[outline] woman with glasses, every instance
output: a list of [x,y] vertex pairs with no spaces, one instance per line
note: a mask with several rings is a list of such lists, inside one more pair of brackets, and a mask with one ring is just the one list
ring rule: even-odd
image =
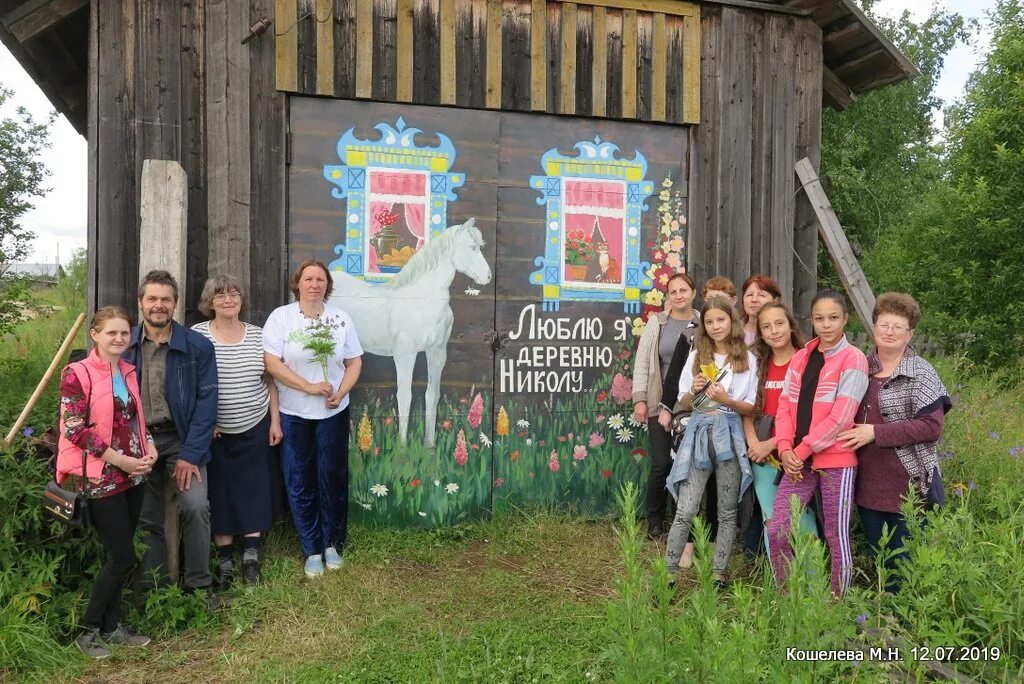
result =
[[240,536],[242,544],[242,574],[246,584],[257,584],[260,578],[259,552],[262,532],[269,530],[272,522],[270,447],[278,444],[282,438],[277,389],[265,370],[262,329],[257,326],[240,321],[239,315],[245,301],[240,283],[232,276],[218,275],[206,280],[198,308],[211,319],[193,326],[194,330],[205,336],[214,344],[219,382],[217,425],[211,447],[212,459],[208,467],[211,526],[218,557],[218,588],[223,589],[230,585],[234,574],[234,539]]
[[937,446],[944,426],[944,414],[952,405],[946,389],[931,364],[916,354],[910,344],[921,315],[919,305],[909,294],[885,293],[877,298],[872,314],[875,349],[868,359],[869,385],[852,427],[838,435],[845,448],[856,449],[859,466],[855,488],[855,496],[864,529],[873,552],[878,553],[885,525],[892,532],[886,548],[893,552],[887,559],[886,566],[890,571],[887,589],[895,594],[900,585],[895,563],[906,556],[902,543],[909,532],[901,508],[913,486],[927,506],[941,505],[944,501]]

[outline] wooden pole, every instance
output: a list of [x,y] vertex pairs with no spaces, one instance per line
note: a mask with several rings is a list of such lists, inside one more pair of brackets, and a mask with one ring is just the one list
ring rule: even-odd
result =
[[869,283],[853,251],[831,204],[809,159],[805,157],[796,163],[795,168],[798,177],[819,222],[818,231],[825,243],[828,252],[853,303],[854,307],[866,329],[870,329],[875,298]]
[[85,313],[80,313],[37,386],[15,423],[6,437],[5,443],[8,447],[13,441],[18,431],[28,418],[61,361],[65,357],[77,334],[86,319]]

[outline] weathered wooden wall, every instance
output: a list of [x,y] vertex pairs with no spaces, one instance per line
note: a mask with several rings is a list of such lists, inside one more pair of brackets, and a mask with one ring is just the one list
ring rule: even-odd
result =
[[90,17],[89,146],[89,184],[90,306],[118,303],[134,308],[138,278],[139,210],[142,162],[146,159],[178,160],[189,176],[187,282],[181,285],[187,320],[192,322],[204,278],[212,271],[229,271],[241,278],[249,293],[249,317],[260,321],[282,301],[285,291],[285,96],[276,90],[274,80],[274,47],[271,40],[239,45],[249,25],[261,17],[274,15],[272,0],[251,0],[245,4],[223,0],[188,0],[178,3],[141,0],[94,0]]
[[530,111],[678,123],[697,123],[699,116],[700,5],[674,0],[350,0],[277,0],[277,85],[280,90],[302,94],[521,111]]
[[738,287],[750,273],[765,272],[778,280],[784,293],[792,292],[792,303],[799,318],[806,318],[816,286],[817,225],[807,200],[796,192],[794,163],[806,155],[819,168],[822,86],[821,31],[809,18],[728,7],[704,6],[701,18],[701,121],[691,129],[689,269],[699,283],[717,273],[734,279]]

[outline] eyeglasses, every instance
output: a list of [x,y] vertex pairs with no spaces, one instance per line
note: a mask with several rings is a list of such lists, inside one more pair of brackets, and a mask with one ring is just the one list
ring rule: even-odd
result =
[[893,324],[879,324],[875,323],[874,328],[882,332],[900,334],[909,330],[908,326]]
[[232,290],[228,292],[222,292],[217,294],[212,297],[213,301],[218,302],[224,302],[230,299],[241,299],[241,293],[236,290]]

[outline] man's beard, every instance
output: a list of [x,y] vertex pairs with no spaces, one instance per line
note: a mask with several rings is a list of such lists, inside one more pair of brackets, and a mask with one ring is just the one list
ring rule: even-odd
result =
[[148,325],[152,326],[152,327],[161,329],[170,325],[172,319],[169,315],[164,321],[159,322],[152,320],[149,316],[144,316],[144,319]]

